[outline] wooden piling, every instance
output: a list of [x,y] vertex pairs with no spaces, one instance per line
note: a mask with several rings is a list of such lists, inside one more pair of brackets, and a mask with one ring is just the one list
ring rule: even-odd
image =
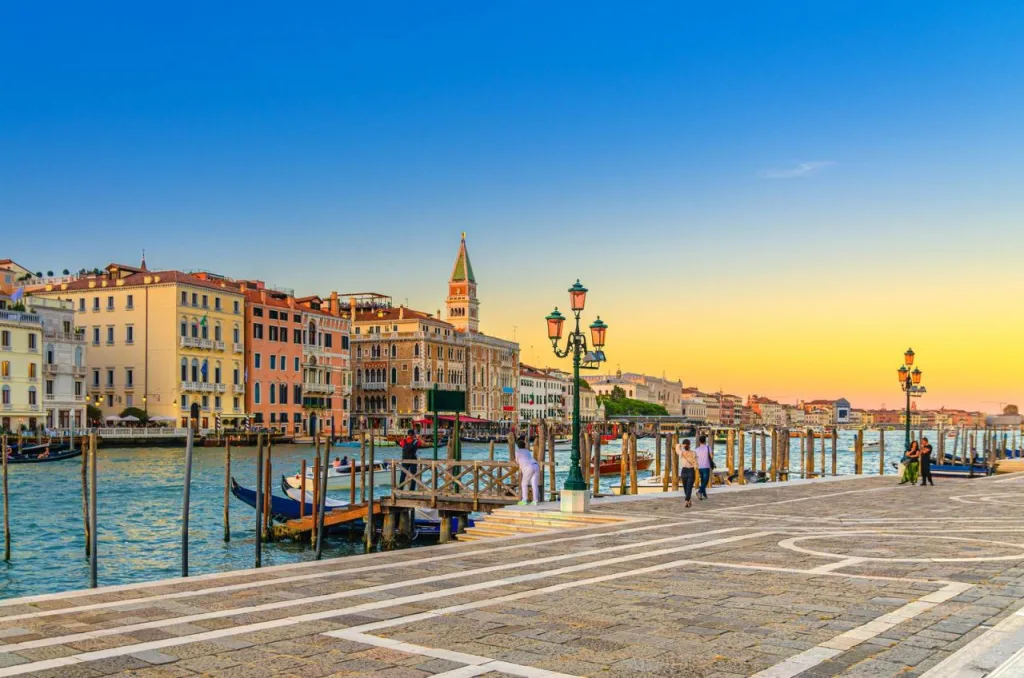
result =
[[350,484],[350,507],[356,504],[356,490],[357,480],[354,460],[349,460]]
[[678,491],[679,487],[680,466],[679,465],[679,456],[676,452],[676,447],[679,443],[679,435],[678,431],[672,434],[670,442],[671,442],[670,451],[672,483],[672,491]]
[[494,461],[495,455],[495,443],[493,439],[489,443],[489,448],[488,457],[489,461]]
[[320,503],[319,501],[320,481],[321,467],[320,450],[317,448],[315,456],[313,470],[312,510],[311,515],[313,527],[310,532],[310,539],[311,543],[315,543],[318,512]]
[[621,441],[620,468],[620,495],[625,495],[627,492],[627,468],[629,452],[629,432],[625,429],[622,434]]
[[735,453],[734,446],[735,439],[734,438],[734,432],[731,428],[727,431],[726,452],[726,463],[728,474],[731,477],[734,471],[735,466],[734,453]]
[[658,477],[662,477],[662,436],[659,425],[655,435],[655,471],[654,475]]
[[745,475],[745,432],[741,429],[738,434],[738,481],[740,485],[746,484]]
[[97,509],[97,441],[96,433],[91,433],[89,439],[89,456],[90,526],[89,530],[90,546],[90,588],[97,588],[98,570],[97,535],[98,530]]
[[300,489],[299,487],[300,502],[299,511],[301,520],[305,515],[306,491],[306,471],[307,467],[305,458],[301,459],[300,472]]
[[362,431],[360,441],[360,501],[365,503],[367,494],[366,491],[366,477],[367,473],[366,460],[366,448],[367,442],[366,433]]
[[760,469],[761,473],[765,475],[767,481],[767,433],[763,429],[760,435],[761,459]]
[[855,472],[858,476],[863,474],[863,463],[864,441],[864,430],[862,429],[858,431],[857,436],[855,464]]
[[533,446],[534,457],[538,464],[538,497],[533,500],[541,503],[545,495],[545,466],[546,442],[544,438],[545,430],[544,420],[540,419],[536,426],[536,434]]
[[[669,490],[672,473],[672,458],[674,455],[673,436],[670,432],[666,438],[664,462],[664,473],[660,475],[663,493]],[[657,442],[660,443],[660,434]]]
[[182,511],[181,534],[181,570],[183,578],[189,576],[189,529],[190,507],[190,493],[194,438],[194,430],[189,427],[186,440]]
[[9,518],[9,501],[8,478],[8,463],[7,436],[3,435],[0,444],[0,452],[3,456],[2,462],[3,484],[3,513],[4,535],[4,558],[5,562],[10,561],[11,553],[11,540]]
[[880,428],[879,433],[879,475],[885,475],[885,432],[884,428]]
[[638,452],[637,445],[638,439],[635,435],[630,438],[630,480],[631,494],[638,494],[638,477],[637,458]]
[[223,523],[224,531],[223,538],[224,542],[230,542],[230,519],[229,515],[230,493],[231,461],[231,454],[230,439],[225,439],[225,469],[223,499]]
[[269,540],[270,536],[271,512],[272,482],[272,437],[268,437],[267,452],[267,456],[265,460],[264,479],[264,501],[263,524],[263,531],[265,536],[265,540]]
[[89,457],[89,436],[83,436],[81,440],[82,450],[81,475],[83,523],[85,542],[85,556],[89,559],[91,550],[89,507],[88,461]]
[[392,550],[395,545],[395,535],[396,507],[389,507],[385,512],[383,521],[381,546],[383,550]]
[[371,435],[368,448],[368,474],[369,492],[365,498],[367,509],[366,519],[365,546],[367,552],[372,551],[374,542],[374,521],[373,517],[374,513],[373,509],[374,499],[373,495],[374,479],[374,468],[375,446],[374,438]]
[[[834,426],[833,428],[831,438],[831,473],[833,477],[837,475],[837,449],[838,431]],[[824,473],[824,460],[823,458],[822,469]]]
[[806,432],[806,437],[807,473],[805,477],[810,478],[815,476],[815,431],[809,427]]
[[443,544],[451,542],[452,538],[451,529],[451,515],[446,511],[439,511],[439,515],[441,522],[440,526],[439,543]]
[[601,433],[598,429],[594,443],[593,466],[592,470],[593,492],[594,497],[600,496],[600,475],[601,441]]
[[263,539],[262,528],[263,494],[263,469],[264,447],[264,434],[260,433],[258,436],[258,449],[256,469],[256,498],[255,502],[256,506],[255,545],[255,567],[260,568],[262,564],[262,543]]

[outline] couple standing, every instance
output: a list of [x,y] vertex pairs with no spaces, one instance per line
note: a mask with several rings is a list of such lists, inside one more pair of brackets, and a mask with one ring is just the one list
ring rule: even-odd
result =
[[928,484],[934,486],[931,471],[932,455],[933,449],[927,437],[922,437],[920,445],[917,440],[912,442],[902,461],[903,469],[900,484],[910,483],[912,485],[916,484],[919,472],[922,487]]
[[701,435],[698,439],[698,447],[691,451],[689,438],[676,445],[675,451],[679,458],[680,473],[684,488],[685,498],[685,508],[692,506],[691,497],[696,478],[699,476],[698,500],[703,500],[707,498],[707,487],[710,481],[711,472],[715,467],[712,451],[708,445],[706,436]]

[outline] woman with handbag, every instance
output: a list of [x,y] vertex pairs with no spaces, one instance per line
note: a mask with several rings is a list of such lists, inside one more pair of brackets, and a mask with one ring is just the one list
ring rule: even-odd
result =
[[679,464],[681,477],[683,484],[685,496],[685,507],[689,508],[692,504],[691,501],[692,491],[694,487],[697,469],[697,456],[694,450],[690,450],[690,439],[684,439],[681,444],[676,446],[676,452],[679,458]]
[[700,480],[700,484],[698,492],[698,499],[703,500],[707,498],[707,487],[709,483],[712,469],[715,467],[712,451],[708,445],[706,436],[701,435],[698,440],[699,444],[695,451],[697,460],[697,467]]

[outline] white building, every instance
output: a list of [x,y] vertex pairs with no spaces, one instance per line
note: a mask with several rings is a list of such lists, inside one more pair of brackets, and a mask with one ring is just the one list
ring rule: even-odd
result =
[[537,419],[543,419],[552,424],[566,423],[571,409],[572,396],[571,379],[564,373],[557,370],[538,369],[527,365],[520,364],[519,399],[519,409],[520,421],[525,423]]
[[697,396],[692,396],[681,400],[682,415],[688,423],[699,424],[707,423],[708,419],[708,412],[707,405],[701,397]]
[[32,296],[27,299],[29,310],[41,317],[43,328],[43,403],[45,414],[45,427],[52,429],[68,429],[73,419],[75,428],[81,428],[86,420],[85,388],[86,368],[86,347],[84,331],[77,332],[74,325],[75,311],[72,301]]

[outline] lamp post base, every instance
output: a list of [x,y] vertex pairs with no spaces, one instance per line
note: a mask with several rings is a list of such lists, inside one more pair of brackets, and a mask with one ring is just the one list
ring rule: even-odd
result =
[[590,498],[591,494],[590,489],[580,490],[571,490],[563,489],[560,493],[560,510],[564,513],[585,513],[589,511]]

